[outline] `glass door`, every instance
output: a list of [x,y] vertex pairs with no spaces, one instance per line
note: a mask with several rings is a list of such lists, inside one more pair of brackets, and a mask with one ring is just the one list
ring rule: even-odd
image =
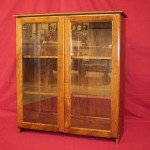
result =
[[21,20],[21,24],[20,28],[22,32],[21,37],[21,46],[22,50],[21,54],[22,60],[22,88],[21,86],[22,92],[22,121],[27,123],[34,123],[37,125],[43,124],[48,125],[54,125],[57,129],[55,130],[63,130],[62,123],[64,120],[63,102],[59,102],[64,100],[63,99],[63,68],[63,32],[62,28],[63,24],[63,18],[53,17],[38,17],[33,19],[31,18]]
[[65,40],[69,42],[65,45],[66,49],[65,60],[67,62],[65,66],[66,68],[65,70],[68,74],[65,81],[66,83],[65,89],[66,97],[65,107],[67,112],[71,112],[66,114],[65,122],[65,126],[66,132],[78,133],[94,135],[95,134],[100,134],[100,132],[106,131],[106,135],[111,132],[112,118],[113,111],[111,108],[113,104],[112,97],[113,88],[112,81],[113,76],[112,72],[113,64],[112,60],[113,50],[112,46],[113,44],[113,38],[112,40],[113,32],[112,30],[113,26],[113,16],[111,15],[107,16],[103,15],[104,16],[84,16],[66,17],[66,38]]

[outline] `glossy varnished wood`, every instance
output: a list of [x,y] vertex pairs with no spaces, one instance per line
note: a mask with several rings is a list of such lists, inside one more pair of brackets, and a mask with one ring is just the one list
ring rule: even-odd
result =
[[120,31],[120,44],[121,42],[120,49],[121,47],[120,54],[120,88],[119,103],[119,110],[118,114],[119,112],[118,118],[119,116],[118,121],[118,138],[116,139],[116,143],[118,144],[123,134],[124,126],[124,111],[125,95],[125,51],[126,37],[125,39],[126,31],[126,19],[123,17],[121,17],[120,20],[121,24]]
[[[35,18],[29,17],[31,18],[25,17],[21,18],[17,18],[17,29],[16,27],[17,33],[17,107],[18,113],[17,111],[18,117],[18,126],[21,128],[38,129],[45,130],[46,128],[50,130],[59,131],[63,131],[64,129],[64,124],[63,126],[64,118],[64,104],[62,100],[63,98],[64,100],[64,86],[63,82],[64,78],[64,71],[63,66],[64,59],[63,50],[64,46],[63,45],[64,41],[63,40],[64,36],[63,31],[63,17],[50,17],[45,17]],[[57,22],[58,24],[58,32],[59,30],[58,41],[59,45],[58,46],[58,54],[57,56],[45,55],[23,55],[22,57],[22,24],[37,23],[46,23]],[[58,107],[57,105],[58,112],[58,116],[57,121],[58,119],[58,125],[52,125],[52,124],[43,126],[45,125],[44,124],[36,123],[35,124],[30,122],[26,124],[26,121],[23,121],[23,92],[24,94],[37,95],[41,95],[58,96]],[[38,91],[40,80],[40,72],[37,70],[40,66],[40,59],[44,60],[44,59],[48,60],[49,59],[56,59],[58,60],[57,71],[58,69],[57,79],[58,77],[57,85],[58,89],[57,93],[51,93],[52,90],[46,87],[45,86],[47,83],[41,87]],[[31,59],[36,60],[38,68],[35,71],[35,78],[34,82],[35,82],[33,89],[30,85],[26,87],[23,83],[22,64],[23,66],[22,60],[25,59]],[[45,80],[49,80],[47,78],[48,69],[45,73]],[[22,87],[24,87],[25,91],[23,91]],[[48,66],[49,65],[45,66],[48,67]],[[49,89],[49,93],[48,90]]]
[[[103,11],[101,12],[82,12],[39,14],[15,15],[17,18],[16,24],[17,42],[16,54],[17,60],[17,110],[18,126],[20,129],[30,129],[50,131],[61,132],[83,135],[112,138],[115,138],[118,144],[123,131],[123,118],[124,96],[125,85],[124,80],[125,76],[124,75],[125,64],[124,60],[125,52],[125,19],[126,15],[121,11]],[[31,24],[50,23],[52,22],[57,23],[58,33],[58,37],[57,42],[54,41],[42,44],[46,50],[54,50],[52,52],[40,54],[40,48],[38,54],[31,54],[27,53],[23,54],[22,27],[23,24]],[[73,53],[73,44],[71,27],[72,23],[81,23],[84,22],[88,22],[90,27],[88,41],[89,39],[89,45],[83,46],[77,45],[81,48],[81,52]],[[109,32],[98,34],[98,29],[92,30],[92,23],[94,22],[109,23],[106,28]],[[112,40],[110,46],[102,47],[100,43],[96,45],[97,40],[104,37]],[[32,60],[36,66],[34,72],[27,73],[27,70],[31,69],[30,64],[27,60]],[[33,99],[33,100],[26,101],[26,106],[23,105],[23,98],[29,99],[28,98],[32,99],[34,97],[38,97],[37,100]],[[55,77],[50,78],[52,85],[49,85],[49,75],[55,71]],[[42,62],[47,65],[44,66],[44,73],[41,73],[40,67]],[[34,83],[28,82],[24,83],[23,79],[29,81],[28,78],[33,78]],[[24,43],[25,47],[30,51],[30,43]],[[89,50],[90,54],[89,55],[80,53],[85,50]],[[36,117],[42,117],[47,116],[42,120],[36,120]],[[54,66],[55,70],[51,70],[51,62]],[[107,44],[107,40],[102,40],[105,46]],[[103,24],[101,29],[105,29],[104,24]],[[96,48],[100,52],[96,54]],[[51,60],[54,60],[58,63],[53,63]],[[29,114],[34,114],[30,118]],[[48,115],[50,120],[46,120]],[[45,102],[48,98],[50,101]],[[58,81],[54,81],[56,77]],[[42,96],[46,99],[41,99]],[[107,51],[106,54],[102,52]],[[43,81],[41,84],[41,77]],[[52,106],[45,106],[50,104]],[[110,36],[110,30],[111,32],[111,38]],[[102,66],[104,64],[108,66]],[[44,107],[40,107],[44,104]],[[111,28],[109,27],[111,23]]]
[[107,14],[105,15],[110,14],[120,14],[124,16],[124,17],[128,17],[127,16],[123,11],[95,11],[91,12],[73,12],[59,13],[52,13],[38,14],[18,14],[13,16],[20,17],[33,17],[48,16],[60,16],[75,15],[93,15],[100,14],[104,15]]
[[120,15],[114,15],[113,24],[113,38],[112,42],[113,47],[112,54],[112,67],[113,65],[112,74],[112,101],[111,106],[112,122],[111,128],[112,132],[112,136],[118,138],[118,119],[119,105],[120,85]]
[[96,60],[94,59],[105,60],[112,59],[112,57],[99,57],[85,56],[71,56],[71,58],[76,59],[91,59]]
[[65,132],[64,131],[64,93],[65,95],[64,90],[64,17],[59,17],[58,28],[59,29],[58,36],[58,44],[59,42],[58,49],[58,86],[57,84],[58,88],[58,96],[59,94],[58,103],[58,123],[59,131]]
[[[65,132],[69,132],[70,127],[71,115],[71,101],[70,103],[71,96],[70,91],[71,93],[70,89],[71,91],[71,75],[70,77],[71,72],[70,67],[71,69],[71,61],[70,63],[71,59],[69,58],[71,58],[70,51],[70,44],[67,42],[65,42]],[[65,17],[65,41],[70,41],[70,37],[71,35],[69,34],[72,34],[68,31],[70,31],[70,25],[69,18]]]
[[[71,59],[94,59],[92,60],[101,59],[112,59],[112,57],[102,57],[80,56],[71,56],[70,51],[70,43],[67,42],[65,47],[67,52],[66,53],[65,57],[67,62],[65,66],[66,67],[66,71],[65,72],[67,73],[66,78],[66,85],[65,90],[66,95],[65,108],[67,113],[65,114],[66,116],[65,122],[66,126],[65,125],[66,132],[75,133],[72,129],[73,128],[76,130],[76,133],[80,134],[80,131],[82,135],[84,131],[87,132],[88,132],[89,129],[91,136],[92,134],[92,133],[91,129],[86,128],[86,130],[82,130],[85,129],[84,127],[80,128],[79,127],[83,126],[82,119],[81,117],[80,117],[76,119],[71,118],[71,90],[70,92],[71,86],[71,75],[70,77],[71,71]],[[70,23],[73,22],[82,22],[80,21],[89,22],[93,22],[97,21],[102,22],[109,21],[113,21],[113,15],[109,15],[107,16],[79,16],[81,17],[75,16],[67,16],[66,19],[66,29],[65,27],[66,33],[66,41],[69,41],[70,39],[71,34],[70,29]],[[88,126],[94,118],[87,118],[85,121],[87,125]],[[100,132],[103,130],[97,130],[97,131],[99,135],[104,134],[103,132]],[[109,134],[111,134],[111,132],[109,129]],[[73,125],[72,124],[76,126],[76,127],[71,126]],[[75,123],[72,122],[74,119]],[[106,132],[105,132],[106,135],[108,133]],[[96,118],[95,121],[97,123]],[[98,122],[102,122],[100,120]],[[85,134],[87,134],[86,132]],[[94,124],[94,121],[93,122]]]
[[17,83],[17,114],[18,126],[21,127],[23,115],[23,111],[22,96],[22,60],[21,47],[22,49],[21,45],[21,41],[22,33],[21,28],[22,28],[21,24],[21,20],[19,19],[17,19],[16,22],[16,33],[17,35],[16,40],[17,38],[16,43],[16,58],[17,64],[16,62],[17,67],[16,67]]

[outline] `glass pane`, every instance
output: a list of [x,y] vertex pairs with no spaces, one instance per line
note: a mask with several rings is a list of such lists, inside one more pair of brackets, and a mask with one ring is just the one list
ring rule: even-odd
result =
[[28,122],[38,123],[49,124],[57,124],[57,98],[56,96],[44,95],[29,94],[31,93],[27,94],[24,94],[23,97],[23,121]]
[[35,24],[23,24],[22,29],[22,51],[23,55],[44,55],[42,56],[47,55],[56,56],[57,54],[57,23],[37,23]]
[[35,58],[24,58],[23,61],[23,121],[33,122],[40,123],[53,124],[57,124],[57,59],[47,59],[41,58],[43,59]]
[[111,97],[111,60],[97,60],[79,59],[72,59],[71,68],[71,80],[72,94],[76,93],[77,94],[92,95],[99,96],[107,98],[107,97]]
[[93,22],[87,23],[89,22],[79,23],[73,22],[72,25],[72,39],[71,44],[72,42],[71,52],[73,56],[112,56],[112,22]]
[[112,22],[100,22],[80,23],[76,23],[72,22],[72,35],[71,60],[71,126],[74,127],[105,130],[110,130],[111,128],[111,87],[111,80],[112,60],[111,55],[112,57],[112,45],[111,47],[112,39]]

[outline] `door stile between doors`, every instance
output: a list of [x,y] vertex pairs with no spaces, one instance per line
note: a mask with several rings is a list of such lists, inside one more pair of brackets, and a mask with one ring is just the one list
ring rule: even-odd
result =
[[70,101],[71,97],[70,92],[71,84],[70,86],[71,80],[71,78],[70,73],[71,75],[70,69],[71,65],[70,58],[71,57],[70,54],[70,35],[71,37],[70,32],[70,21],[68,17],[64,17],[65,19],[65,30],[64,28],[65,36],[65,50],[64,55],[65,53],[65,62],[64,60],[65,64],[65,106],[64,104],[65,108],[65,132],[69,132],[70,131],[70,127],[71,113],[70,114],[71,110],[71,105]]
[[58,127],[59,131],[64,131],[64,110],[65,112],[64,107],[64,98],[65,100],[64,94],[65,96],[64,87],[64,18],[63,16],[59,16],[58,27],[59,31],[58,32],[58,39],[59,37],[58,42],[58,88],[59,86],[58,95],[59,95],[58,100]]

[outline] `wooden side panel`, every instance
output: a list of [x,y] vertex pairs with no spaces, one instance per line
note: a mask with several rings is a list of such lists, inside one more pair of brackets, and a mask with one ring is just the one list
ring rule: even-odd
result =
[[18,18],[16,21],[16,35],[17,33],[16,42],[16,61],[17,59],[16,66],[17,64],[16,68],[17,82],[17,115],[18,125],[20,128],[23,118],[23,109],[22,105],[23,107],[22,102],[22,55],[21,51],[22,47],[21,42],[22,44],[21,38],[22,40],[22,30],[21,19]]
[[112,96],[112,100],[113,98],[112,105],[112,134],[115,138],[116,136],[116,143],[118,143],[121,135],[122,135],[123,131],[124,117],[123,113],[124,111],[124,104],[125,80],[125,19],[123,16],[119,15],[114,15],[114,19],[113,24],[114,24],[113,35],[114,49],[113,58],[113,74],[112,91],[113,89]]
[[122,16],[121,19],[121,44],[120,59],[120,95],[119,99],[120,97],[119,110],[119,116],[118,120],[119,118],[118,127],[118,135],[119,139],[120,139],[123,133],[124,127],[124,112],[125,96],[125,57],[126,59],[125,55],[126,57],[125,53],[125,49],[126,45],[125,47],[126,39],[125,41],[126,31],[126,18]]
[[58,47],[58,86],[57,84],[58,88],[58,125],[59,131],[64,131],[64,93],[65,95],[64,90],[64,17],[59,17],[58,26],[59,31],[58,34],[58,44],[59,42]]
[[120,83],[120,15],[114,15],[113,22],[113,29],[112,38],[113,44],[112,42],[113,47],[112,54],[112,67],[113,65],[112,72],[112,100],[111,107],[112,115],[111,119],[112,119],[111,125],[112,129],[112,135],[113,137],[117,137],[118,135],[118,121],[119,105],[119,101]]

